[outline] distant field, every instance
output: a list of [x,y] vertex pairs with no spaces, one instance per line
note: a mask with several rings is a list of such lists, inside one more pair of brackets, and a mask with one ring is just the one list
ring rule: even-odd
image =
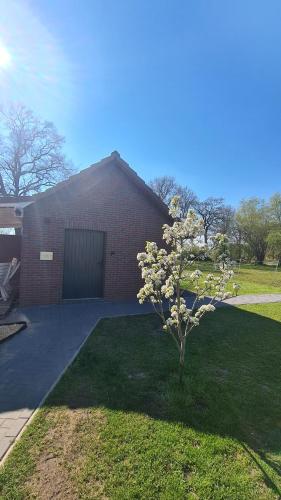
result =
[[[250,265],[244,264],[239,268],[234,269],[235,274],[233,280],[229,283],[228,290],[232,292],[232,283],[235,282],[239,283],[241,287],[239,291],[239,295],[244,294],[278,293],[281,293],[281,269],[275,272],[275,267],[264,265]],[[208,273],[219,274],[214,268],[213,262],[198,262],[195,266],[203,272],[203,278]],[[192,289],[188,282],[184,282],[183,287],[187,289]]]

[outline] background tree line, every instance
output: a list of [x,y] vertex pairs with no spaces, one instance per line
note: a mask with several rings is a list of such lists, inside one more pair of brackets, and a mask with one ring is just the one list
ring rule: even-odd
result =
[[[266,257],[277,260],[281,259],[281,193],[274,194],[267,202],[258,198],[252,198],[242,201],[237,210],[225,203],[224,198],[209,197],[204,200],[199,200],[195,193],[187,187],[179,185],[171,175],[154,178],[149,185],[161,199],[168,205],[175,193],[180,196],[180,210],[182,218],[191,207],[196,211],[203,222],[205,245],[209,242],[211,236],[218,232],[228,235],[231,243],[231,257],[236,260],[263,262]],[[57,131],[53,123],[38,119],[30,109],[20,103],[11,105],[5,108],[0,108],[0,198],[6,196],[14,196],[21,197],[34,194],[47,188],[68,177],[72,171],[72,166],[63,153],[64,138]]]
[[230,241],[231,257],[236,260],[263,262],[265,258],[277,260],[281,260],[281,193],[276,193],[267,201],[254,197],[242,201],[236,210],[225,202],[223,198],[208,197],[204,200],[199,200],[195,193],[187,187],[179,185],[174,177],[162,176],[152,180],[149,184],[155,193],[161,198],[164,203],[168,204],[173,196],[177,195],[181,197],[181,213],[183,217],[190,208],[194,209],[203,222],[204,236],[204,243],[208,244],[210,237],[218,232],[228,235]]

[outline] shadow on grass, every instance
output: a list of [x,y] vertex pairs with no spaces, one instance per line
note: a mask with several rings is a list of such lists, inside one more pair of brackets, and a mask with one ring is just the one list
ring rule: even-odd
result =
[[46,402],[46,406],[65,406],[71,408],[105,407],[109,409],[146,414],[154,418],[183,424],[200,432],[233,438],[240,442],[243,447],[262,471],[266,482],[278,495],[278,487],[270,478],[263,466],[251,450],[257,453],[262,461],[279,474],[281,473],[280,463],[276,457],[281,448],[281,402],[280,398],[281,376],[280,364],[281,356],[281,323],[241,309],[226,308],[206,317],[199,329],[194,329],[189,339],[184,387],[179,387],[177,353],[172,339],[162,332],[158,318],[154,315],[109,319],[102,320],[71,367]]

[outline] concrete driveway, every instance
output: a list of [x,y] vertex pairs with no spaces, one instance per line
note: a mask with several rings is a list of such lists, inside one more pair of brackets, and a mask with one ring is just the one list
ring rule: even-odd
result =
[[135,301],[114,303],[97,300],[92,302],[26,308],[13,311],[5,321],[26,321],[28,325],[26,329],[1,343],[0,348],[0,460],[1,460],[32,414],[55,384],[62,373],[69,365],[99,320],[104,317],[111,317],[152,312],[150,304],[140,305]]

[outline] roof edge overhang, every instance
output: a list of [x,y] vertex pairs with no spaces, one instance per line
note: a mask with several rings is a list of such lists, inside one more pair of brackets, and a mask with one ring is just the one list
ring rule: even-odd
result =
[[25,201],[21,202],[17,201],[13,202],[7,202],[1,203],[1,197],[0,199],[0,228],[21,228],[24,214],[24,208],[34,202],[32,201]]

